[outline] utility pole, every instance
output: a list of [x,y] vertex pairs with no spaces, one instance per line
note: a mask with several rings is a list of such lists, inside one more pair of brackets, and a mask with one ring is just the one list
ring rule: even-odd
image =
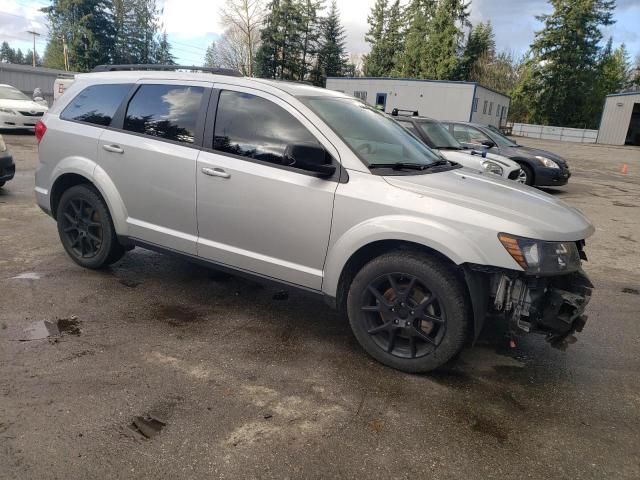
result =
[[65,36],[64,35],[60,38],[62,38],[63,47],[63,51],[64,65],[65,71],[69,71],[68,49]]
[[32,64],[34,68],[36,65],[36,36],[42,35],[34,31],[28,31],[26,32],[33,35],[33,45],[32,60]]

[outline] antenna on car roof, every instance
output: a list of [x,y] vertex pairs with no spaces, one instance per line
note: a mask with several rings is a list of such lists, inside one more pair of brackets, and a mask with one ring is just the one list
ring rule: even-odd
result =
[[119,65],[97,65],[91,72],[128,71],[171,71],[186,70],[210,73],[214,74],[238,77],[242,77],[241,73],[235,70],[222,68],[215,68],[195,66],[171,65],[149,64],[123,64]]
[[412,116],[419,116],[419,114],[417,110],[409,110],[394,108],[391,113],[392,116],[400,116],[401,112],[405,112],[407,113],[402,113],[403,114],[401,115],[407,116],[411,115]]

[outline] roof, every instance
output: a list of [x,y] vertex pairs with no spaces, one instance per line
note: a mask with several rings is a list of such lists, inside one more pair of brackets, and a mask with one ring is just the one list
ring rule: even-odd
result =
[[385,77],[328,77],[327,80],[331,79],[332,80],[372,80],[395,81],[406,81],[428,83],[444,83],[464,85],[468,85],[476,87],[480,87],[487,90],[505,97],[511,99],[510,96],[498,91],[475,82],[452,80],[439,80],[425,79],[407,78]]
[[627,96],[640,95],[640,90],[632,92],[622,92],[610,94],[605,97],[610,97]]
[[308,96],[348,97],[344,94],[302,83],[246,77],[238,77],[201,72],[155,71],[142,70],[144,71],[128,70],[124,71],[99,72],[80,74],[75,78],[79,81],[87,81],[94,82],[101,79],[111,81],[127,81],[132,82],[151,79],[212,82],[257,88],[267,86],[287,93],[295,97]]

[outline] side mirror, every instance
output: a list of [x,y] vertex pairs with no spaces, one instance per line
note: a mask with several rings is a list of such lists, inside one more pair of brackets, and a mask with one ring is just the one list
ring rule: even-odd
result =
[[488,148],[491,148],[495,146],[495,142],[494,142],[490,140],[485,140],[480,143]]
[[284,154],[288,166],[317,173],[322,177],[330,177],[335,173],[336,167],[331,163],[331,159],[325,150],[320,145],[310,144],[289,144],[286,148]]

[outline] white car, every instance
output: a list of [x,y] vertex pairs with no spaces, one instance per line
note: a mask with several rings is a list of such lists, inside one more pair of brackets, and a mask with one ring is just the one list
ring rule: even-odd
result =
[[48,111],[49,108],[34,101],[15,87],[5,84],[0,84],[0,129],[28,129],[33,130],[38,120]]
[[526,183],[526,176],[518,163],[504,156],[489,152],[485,149],[477,150],[465,147],[438,121],[428,117],[419,116],[414,113],[410,116],[400,115],[399,110],[393,109],[392,118],[412,133],[433,150],[437,150],[446,159],[460,164],[465,167],[494,174],[521,183]]

